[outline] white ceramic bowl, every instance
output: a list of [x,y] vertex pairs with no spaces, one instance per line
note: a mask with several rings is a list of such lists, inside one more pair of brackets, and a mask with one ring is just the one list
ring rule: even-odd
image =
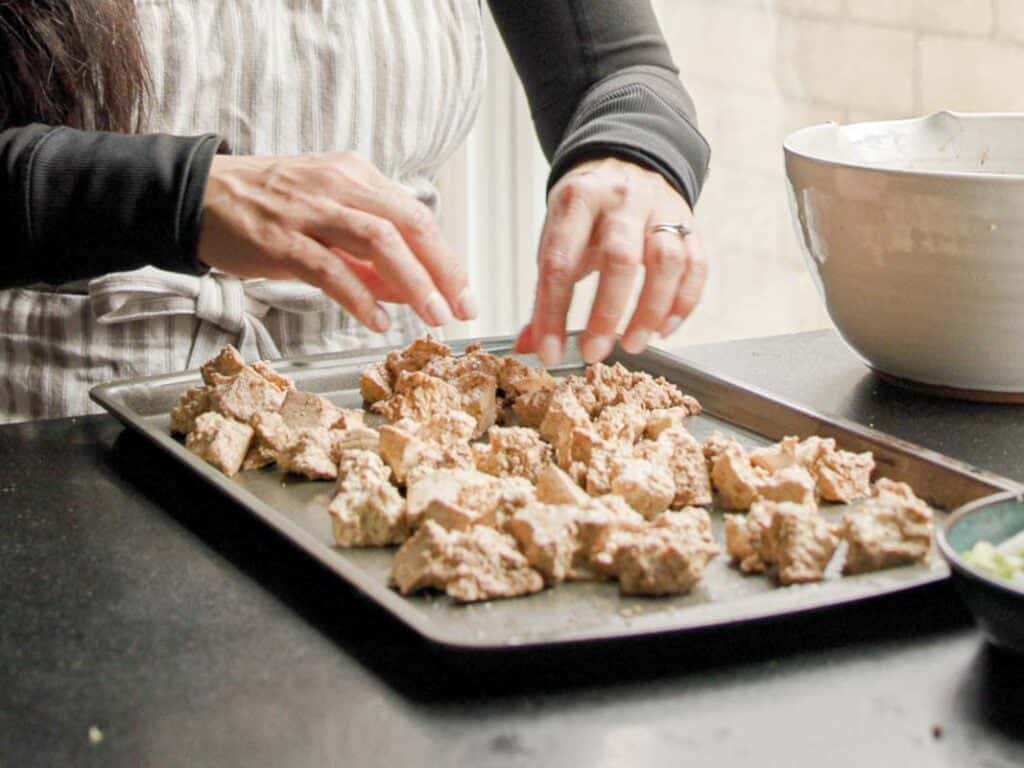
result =
[[874,369],[905,380],[960,391],[956,394],[999,397],[1024,393],[1024,114],[959,114],[942,112],[918,119],[845,125],[827,124],[801,129],[785,139],[785,161],[794,214],[809,266],[836,327],[850,346]]

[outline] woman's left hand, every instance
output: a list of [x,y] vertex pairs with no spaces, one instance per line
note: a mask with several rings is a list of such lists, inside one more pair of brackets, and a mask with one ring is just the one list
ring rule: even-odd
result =
[[674,331],[699,302],[708,270],[698,233],[682,236],[672,231],[649,232],[657,224],[684,224],[693,230],[693,215],[687,203],[660,174],[614,157],[583,162],[560,179],[548,195],[548,212],[540,240],[538,279],[533,317],[517,339],[516,350],[522,353],[536,352],[545,365],[557,364],[564,355],[567,317],[576,283],[595,270],[600,273],[597,291],[580,347],[586,363],[602,361],[614,348],[617,327],[627,312],[629,299],[642,267],[644,279],[638,302],[623,336],[623,348],[632,353],[643,351],[654,333],[666,336]]

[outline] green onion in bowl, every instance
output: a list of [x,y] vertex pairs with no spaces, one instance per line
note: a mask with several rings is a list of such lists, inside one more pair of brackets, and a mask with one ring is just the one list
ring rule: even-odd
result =
[[973,566],[989,574],[1014,583],[1019,586],[1024,586],[1024,530],[998,545],[994,545],[988,541],[979,541],[969,550],[962,553],[964,560]]

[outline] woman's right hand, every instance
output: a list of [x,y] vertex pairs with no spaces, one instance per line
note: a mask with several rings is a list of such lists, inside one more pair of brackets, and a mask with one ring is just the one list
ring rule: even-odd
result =
[[367,327],[380,333],[387,330],[390,322],[380,302],[408,303],[429,326],[444,325],[454,317],[469,321],[477,315],[477,303],[454,253],[444,240],[429,208],[359,155],[348,151],[283,157],[217,155],[213,160],[205,192],[198,247],[198,258],[207,265],[241,278],[299,279],[319,287]]

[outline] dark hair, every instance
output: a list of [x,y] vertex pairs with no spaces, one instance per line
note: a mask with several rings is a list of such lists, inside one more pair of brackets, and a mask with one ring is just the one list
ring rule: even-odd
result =
[[0,0],[0,129],[36,122],[94,130],[141,132],[146,118],[146,106],[149,94],[149,79],[134,0]]

